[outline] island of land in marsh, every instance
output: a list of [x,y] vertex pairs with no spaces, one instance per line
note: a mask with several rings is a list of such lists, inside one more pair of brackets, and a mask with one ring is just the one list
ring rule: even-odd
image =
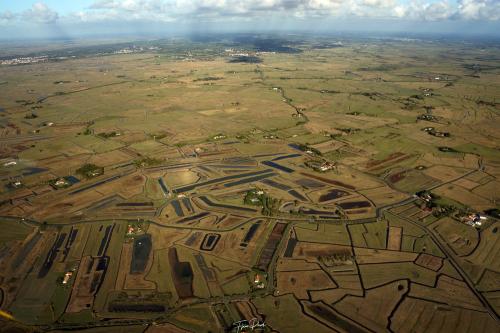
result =
[[16,320],[1,319],[0,326],[24,332],[74,330],[89,332],[215,332],[230,330],[234,322],[254,318],[265,322],[267,331],[282,332],[498,332],[500,307],[500,243],[498,239],[500,186],[500,49],[496,43],[386,38],[235,35],[196,39],[74,44],[56,43],[44,48],[11,45],[0,50],[0,231],[0,309]]

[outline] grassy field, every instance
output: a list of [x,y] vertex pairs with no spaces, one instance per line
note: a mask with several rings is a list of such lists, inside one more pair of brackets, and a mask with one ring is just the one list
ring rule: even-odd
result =
[[4,232],[0,233],[0,245],[1,245],[10,241],[21,240],[25,239],[28,234],[32,231],[32,228],[28,226],[17,221],[9,220],[4,220],[0,222],[0,224]]

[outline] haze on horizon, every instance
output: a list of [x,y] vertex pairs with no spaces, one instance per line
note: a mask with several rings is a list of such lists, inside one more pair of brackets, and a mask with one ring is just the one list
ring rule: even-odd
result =
[[0,5],[0,40],[60,38],[131,35],[155,36],[182,33],[288,31],[333,32],[343,31],[423,33],[500,36],[500,0],[242,0],[80,0],[76,1],[46,0],[42,1],[24,0],[9,1],[1,0]]

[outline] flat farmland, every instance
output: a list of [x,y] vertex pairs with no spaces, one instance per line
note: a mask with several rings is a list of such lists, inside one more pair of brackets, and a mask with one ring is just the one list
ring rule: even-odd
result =
[[[498,332],[499,296],[498,192],[500,165],[498,122],[500,76],[497,44],[480,41],[407,39],[345,36],[245,35],[189,39],[82,42],[51,42],[51,52],[25,46],[0,52],[50,52],[44,62],[0,66],[0,228],[0,307],[19,321],[45,331],[125,331],[125,327],[146,332],[235,332],[234,323],[255,318],[266,322],[266,331],[287,332],[456,332]],[[72,57],[52,58],[70,51]]]

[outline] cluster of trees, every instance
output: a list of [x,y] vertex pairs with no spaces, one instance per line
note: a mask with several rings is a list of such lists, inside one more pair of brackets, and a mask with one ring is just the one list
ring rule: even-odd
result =
[[76,173],[86,178],[90,178],[98,176],[103,174],[104,172],[104,168],[90,163],[86,163],[76,170]]

